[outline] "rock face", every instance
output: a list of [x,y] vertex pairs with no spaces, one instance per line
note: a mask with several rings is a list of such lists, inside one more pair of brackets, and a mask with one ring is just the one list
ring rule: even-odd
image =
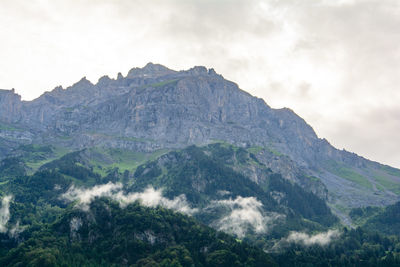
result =
[[[21,102],[20,97],[12,91],[0,90],[0,120],[13,124],[23,129],[28,129],[32,136],[32,142],[48,142],[78,148],[97,146],[117,147],[145,151],[152,151],[162,148],[180,148],[193,144],[201,145],[219,140],[241,146],[266,148],[271,152],[257,155],[266,164],[293,180],[300,175],[321,180],[329,190],[331,203],[349,207],[364,205],[385,204],[396,201],[399,192],[379,183],[383,178],[398,186],[400,181],[396,171],[389,171],[383,166],[348,152],[335,149],[324,139],[319,139],[311,127],[301,118],[289,109],[272,109],[261,99],[252,96],[239,88],[235,83],[226,80],[212,69],[197,67],[184,71],[173,71],[161,65],[149,63],[143,68],[133,68],[125,78],[119,74],[117,79],[111,79],[107,76],[101,77],[96,85],[84,78],[67,89],[58,87],[29,102]],[[311,186],[305,179],[304,186]]]
[[9,122],[9,123],[14,122],[14,120],[18,119],[21,111],[22,102],[21,101],[21,96],[15,93],[14,89],[10,90],[4,90],[0,89],[0,121]]

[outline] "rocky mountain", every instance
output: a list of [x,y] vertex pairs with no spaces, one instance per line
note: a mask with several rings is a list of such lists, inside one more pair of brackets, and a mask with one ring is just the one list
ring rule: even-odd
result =
[[[158,64],[149,63],[145,67],[131,69],[125,78],[121,73],[115,80],[104,75],[95,85],[85,78],[67,88],[57,87],[32,101],[21,101],[21,97],[12,90],[0,90],[0,157],[16,154],[21,144],[49,144],[66,148],[79,149],[91,147],[117,148],[141,152],[153,152],[162,149],[180,149],[194,144],[200,146],[218,142],[224,142],[251,150],[258,160],[273,171],[281,174],[287,179],[297,183],[304,188],[327,200],[334,212],[342,216],[346,209],[363,206],[391,204],[399,200],[400,190],[400,170],[371,161],[352,153],[334,148],[327,140],[318,138],[312,127],[290,109],[272,109],[262,99],[257,98],[242,90],[234,83],[225,79],[213,70],[199,66],[183,71],[175,71]],[[257,182],[257,172],[248,168],[247,173]]]

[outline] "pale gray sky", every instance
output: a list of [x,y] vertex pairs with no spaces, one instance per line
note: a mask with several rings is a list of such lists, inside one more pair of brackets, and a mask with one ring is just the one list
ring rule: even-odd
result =
[[400,167],[400,92],[397,88],[400,82],[400,1],[392,0],[217,0],[0,0],[0,88],[14,88],[26,100],[34,98],[58,85],[67,87],[85,76],[94,83],[104,74],[115,77],[118,72],[125,74],[130,68],[143,66],[148,62],[159,63],[178,70],[200,65],[214,68],[225,77],[238,83],[241,88],[263,99],[273,108],[289,107],[311,124],[319,136],[327,138],[336,147],[355,152],[370,159]]

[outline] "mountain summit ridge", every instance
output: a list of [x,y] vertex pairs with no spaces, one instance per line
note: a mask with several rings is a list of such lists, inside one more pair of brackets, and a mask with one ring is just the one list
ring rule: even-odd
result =
[[[312,127],[289,108],[274,109],[267,105],[264,100],[253,96],[239,88],[237,84],[227,80],[213,70],[202,66],[197,66],[187,70],[175,71],[158,64],[149,63],[143,68],[132,68],[125,77],[119,74],[116,80],[103,75],[95,85],[85,78],[65,89],[58,87],[31,101],[21,101],[20,97],[13,92],[0,92],[0,102],[4,112],[0,112],[0,121],[14,125],[18,130],[0,129],[0,141],[7,144],[8,149],[1,152],[0,156],[7,155],[20,144],[33,143],[49,143],[77,149],[96,146],[118,148],[142,151],[154,151],[160,149],[177,149],[192,145],[205,145],[217,141],[221,141],[244,147],[254,147],[256,156],[275,171],[282,173],[286,178],[303,185],[310,186],[309,178],[316,183],[308,189],[328,199],[332,205],[351,207],[367,205],[383,205],[395,202],[400,194],[400,177],[388,167],[368,160],[352,153],[334,148],[327,140],[318,138]],[[324,195],[322,187],[327,187],[329,194]]]

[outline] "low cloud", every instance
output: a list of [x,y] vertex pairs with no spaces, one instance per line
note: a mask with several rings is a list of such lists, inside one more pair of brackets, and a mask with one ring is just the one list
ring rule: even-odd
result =
[[317,244],[318,245],[324,246],[330,243],[333,239],[337,238],[340,234],[338,230],[328,230],[327,232],[319,233],[314,235],[310,235],[302,232],[291,232],[288,237],[284,239],[284,242],[293,243],[299,243],[308,246]]
[[[249,233],[255,233],[260,234],[268,232],[278,220],[285,219],[284,215],[276,213],[264,211],[262,203],[254,197],[244,197],[238,196],[237,198],[214,201],[200,212],[210,212],[214,214],[223,214],[217,219],[210,224],[215,228],[242,238]],[[188,215],[192,215],[200,211],[196,208],[192,208],[185,195],[181,195],[171,199],[164,197],[161,189],[157,190],[150,186],[142,192],[126,193],[122,190],[123,186],[119,183],[111,183],[102,185],[98,185],[91,188],[77,188],[73,186],[64,194],[61,197],[70,201],[76,201],[76,206],[87,211],[91,202],[97,197],[109,197],[119,202],[121,207],[123,207],[138,200],[143,205],[149,207],[155,207],[159,206],[177,211]]]
[[143,205],[149,207],[155,207],[160,206],[190,215],[198,211],[197,209],[191,208],[184,195],[177,196],[173,199],[169,199],[162,196],[162,189],[156,190],[149,186],[145,191],[132,193],[127,194],[123,192],[121,183],[117,183],[115,184],[110,182],[107,184],[101,185],[97,185],[91,188],[77,188],[73,185],[64,195],[63,193],[62,198],[72,201],[78,201],[76,205],[84,210],[88,210],[91,202],[97,197],[109,197],[119,202],[122,207],[123,207],[138,200]]
[[175,210],[190,215],[198,211],[197,209],[191,208],[189,204],[186,199],[186,195],[180,195],[171,200],[162,196],[162,190],[156,190],[152,187],[148,187],[144,192],[139,192],[135,193],[125,194],[121,191],[116,194],[114,198],[120,201],[121,205],[125,205],[136,201],[140,201],[143,206],[151,207],[162,206],[166,208]]
[[263,204],[254,197],[242,197],[240,196],[235,199],[231,199],[214,201],[208,208],[216,208],[223,207],[228,210],[228,214],[213,223],[213,226],[219,230],[229,233],[234,234],[240,238],[244,237],[249,231],[253,231],[258,234],[265,233],[269,230],[277,219],[282,219],[284,216],[276,213],[265,213],[262,208]]
[[97,197],[112,197],[120,191],[122,190],[122,184],[119,183],[115,184],[110,182],[102,185],[97,185],[91,188],[76,188],[74,185],[69,188],[67,192],[62,195],[62,198],[66,199],[70,201],[79,201],[76,205],[84,210],[88,210],[91,202]]
[[13,200],[13,196],[11,195],[8,195],[4,196],[1,202],[0,215],[0,233],[8,233],[9,236],[13,238],[17,238],[20,233],[24,231],[25,227],[19,225],[19,221],[15,222],[17,223],[13,225],[11,225],[8,223],[10,219],[11,216],[10,211],[10,204]]
[[17,223],[15,225],[11,226],[11,227],[8,232],[10,237],[14,238],[18,238],[19,234],[23,232],[27,226],[20,226],[20,222],[18,220]]
[[8,195],[4,197],[3,196],[2,203],[0,210],[0,233],[5,233],[8,231],[7,226],[7,224],[10,218],[10,210],[9,210],[11,199],[12,201],[12,196],[10,195]]

